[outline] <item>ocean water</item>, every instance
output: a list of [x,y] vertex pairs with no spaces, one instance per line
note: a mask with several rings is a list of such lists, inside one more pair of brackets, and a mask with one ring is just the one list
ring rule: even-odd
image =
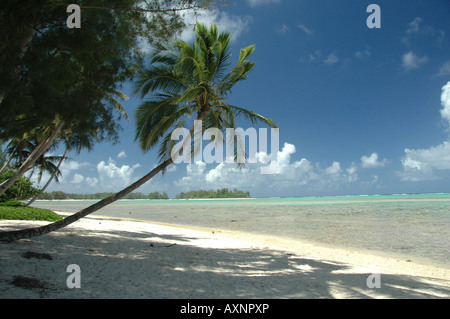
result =
[[[450,269],[450,194],[419,194],[415,195],[385,195],[293,198],[277,198],[214,200],[119,200],[93,214],[130,218],[148,221],[231,230],[283,237],[316,243],[332,247],[341,247],[390,256],[395,258],[431,264]],[[75,212],[90,205],[96,201],[37,201],[33,206],[69,212]]]

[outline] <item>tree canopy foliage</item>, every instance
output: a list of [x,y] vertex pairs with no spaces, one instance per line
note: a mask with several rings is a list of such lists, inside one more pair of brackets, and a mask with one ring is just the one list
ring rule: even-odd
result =
[[17,179],[30,169],[36,160],[54,144],[65,144],[65,148],[79,152],[83,149],[92,149],[94,144],[104,141],[118,142],[120,127],[119,119],[128,117],[120,101],[127,98],[120,90],[123,83],[132,79],[144,59],[145,49],[181,31],[184,24],[180,12],[187,11],[194,12],[208,7],[213,2],[206,0],[117,0],[113,1],[95,0],[81,0],[76,2],[81,8],[81,28],[70,29],[67,25],[67,6],[73,1],[67,0],[1,0],[0,5],[0,109],[0,144],[16,139],[16,145],[25,140],[36,140],[36,149],[11,178],[0,186],[0,195],[4,193]]
[[[190,131],[192,135],[199,127],[197,122],[205,120],[204,130],[212,127],[222,132],[226,127],[235,128],[235,118],[242,116],[254,122],[260,121],[272,127],[277,127],[272,120],[254,112],[225,102],[233,87],[247,78],[255,63],[247,60],[254,50],[253,44],[241,50],[237,64],[231,68],[227,61],[231,56],[229,45],[231,37],[230,33],[219,33],[217,25],[213,24],[210,28],[197,23],[195,43],[191,44],[178,40],[174,46],[157,45],[156,53],[150,56],[151,65],[140,72],[134,92],[147,100],[139,106],[136,113],[137,121],[136,139],[143,150],[147,151],[155,146],[160,144],[159,153],[161,163],[142,177],[123,189],[69,216],[58,222],[30,229],[0,233],[0,240],[11,241],[41,235],[64,227],[120,199],[134,191],[171,165],[178,156],[172,157],[173,144],[171,138],[171,132],[176,128],[185,128],[190,126],[188,120],[195,120]],[[183,145],[191,141],[187,140]]]
[[[48,193],[44,193],[40,195],[39,199],[46,200],[60,200],[71,199],[86,200],[103,199],[114,194],[110,192],[106,192],[87,194],[81,194],[67,193],[60,191],[55,191]],[[161,193],[159,192],[153,192],[146,195],[142,193],[138,192],[132,192],[123,197],[123,199],[167,199],[169,198],[166,192]]]
[[178,199],[201,198],[250,198],[250,194],[247,190],[246,192],[236,189],[230,190],[227,188],[222,188],[215,191],[213,190],[198,190],[186,192],[186,193],[182,192],[175,197]]
[[[250,198],[250,193],[247,191],[242,191],[237,189],[229,190],[227,187],[215,190],[197,190],[179,193],[175,198],[179,199],[200,198]],[[39,199],[46,200],[59,200],[74,199],[83,200],[103,199],[114,194],[106,192],[87,194],[79,194],[67,193],[60,191],[54,191],[49,193],[44,193],[40,195]],[[133,192],[126,195],[121,199],[170,199],[166,192],[161,193],[156,191],[157,192],[152,192],[146,195],[140,192]]]
[[[0,195],[0,202],[4,202],[12,200],[21,200],[29,198],[35,195],[39,192],[39,189],[34,187],[31,181],[28,178],[21,176],[4,194]],[[10,170],[5,170],[0,176],[0,182],[4,181],[11,177],[15,173]]]

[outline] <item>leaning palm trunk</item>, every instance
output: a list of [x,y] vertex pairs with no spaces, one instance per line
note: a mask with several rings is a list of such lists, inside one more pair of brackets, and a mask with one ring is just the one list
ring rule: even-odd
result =
[[67,226],[92,213],[118,200],[136,189],[148,181],[172,163],[172,159],[168,159],[143,177],[123,190],[100,201],[74,214],[67,217],[60,221],[49,224],[44,226],[14,231],[0,232],[0,241],[12,242],[13,241],[43,235]]
[[6,190],[14,184],[23,174],[29,170],[31,166],[35,163],[37,159],[45,153],[49,148],[60,132],[64,122],[60,120],[55,128],[47,139],[43,139],[39,144],[33,151],[27,159],[21,166],[17,172],[11,177],[0,185],[0,195],[6,192]]
[[25,206],[29,206],[31,204],[43,193],[53,180],[57,174],[62,163],[66,158],[65,157],[67,153],[68,149],[66,147],[66,149],[56,168],[47,182],[37,195],[32,198]]
[[[18,145],[17,144],[14,148],[14,149],[11,153],[8,160],[6,161],[5,162],[1,169],[0,170],[0,176],[10,165],[11,161],[12,161],[14,156],[13,155],[18,147]],[[8,143],[8,147],[10,145],[12,140],[11,140],[9,144]]]
[[[142,70],[136,85],[136,91],[143,99],[148,93],[153,93],[152,97],[141,104],[136,112],[137,121],[136,140],[140,141],[141,148],[146,151],[159,144],[160,148],[159,155],[161,159],[161,164],[139,180],[121,191],[90,206],[58,222],[37,228],[0,233],[0,240],[9,241],[41,235],[66,226],[119,199],[136,189],[165,169],[176,160],[189,144],[194,147],[194,154],[201,145],[195,141],[195,136],[201,122],[205,119],[205,127],[201,128],[202,132],[207,128],[215,128],[221,131],[227,127],[235,127],[235,116],[243,116],[255,123],[261,121],[273,127],[277,127],[273,121],[254,112],[224,102],[234,85],[243,80],[247,79],[247,75],[252,69],[255,63],[248,61],[247,57],[254,51],[254,45],[241,49],[237,65],[232,68],[230,72],[226,73],[228,59],[231,55],[228,45],[232,36],[228,33],[219,34],[216,24],[208,30],[205,26],[197,24],[196,40],[192,46],[186,42],[178,41],[173,48],[158,44],[158,50],[152,55],[151,66]],[[176,151],[172,137],[173,128],[184,128],[186,124],[185,120],[196,113],[196,120],[190,131],[190,136],[194,136],[193,146],[189,137],[184,140],[180,149]]]
[[[120,199],[140,187],[156,175],[164,170],[180,156],[180,152],[177,152],[170,158],[166,160],[144,176],[129,186],[115,194],[112,195],[82,210],[59,221],[46,225],[38,227],[19,230],[14,231],[0,232],[0,241],[9,242],[15,241],[21,239],[29,238],[46,234],[57,230],[67,226],[92,213]],[[202,120],[204,115],[201,113],[197,116],[197,120],[191,130],[191,137],[198,126],[198,122]],[[183,144],[182,148],[187,146],[190,140],[186,139]]]

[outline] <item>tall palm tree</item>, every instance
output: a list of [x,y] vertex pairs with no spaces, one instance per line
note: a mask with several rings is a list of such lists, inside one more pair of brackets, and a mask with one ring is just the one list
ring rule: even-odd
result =
[[23,148],[23,146],[27,141],[27,139],[23,138],[17,138],[17,137],[11,139],[6,146],[2,154],[4,162],[3,161],[2,166],[0,169],[0,175],[6,170],[11,167],[12,162],[17,158],[17,151]]
[[0,184],[0,195],[6,192],[7,189],[13,185],[15,181],[28,171],[32,166],[52,145],[59,134],[65,122],[60,120],[56,122],[54,127],[50,126],[44,129],[44,133],[47,133],[47,136],[44,135],[44,137],[37,145],[34,149],[29,155],[27,159],[22,162],[20,167],[16,171],[13,176],[8,179]]
[[[32,173],[28,176],[31,178],[37,170],[38,176],[38,182],[40,183],[43,173],[46,172],[50,174],[56,173],[57,178],[61,175],[59,171],[55,168],[57,167],[54,163],[61,160],[61,156],[54,156],[43,154],[37,159],[29,169]],[[15,153],[16,160],[15,164],[15,168],[19,168],[37,146],[38,142],[33,140],[22,142],[22,149],[18,150],[16,155]],[[57,144],[53,144],[49,150],[51,150],[55,148]]]
[[[9,158],[2,167],[1,172],[5,170],[9,167],[13,170],[20,168],[23,164],[31,155],[31,154],[36,148],[39,143],[40,142],[30,137],[19,139],[14,137],[9,143],[5,153],[9,153]],[[29,171],[31,171],[29,178],[36,172],[38,173],[38,181],[40,184],[44,172],[48,172],[51,176],[45,185],[38,194],[30,201],[25,205],[27,206],[36,200],[48,186],[54,178],[58,182],[61,175],[59,168],[63,161],[67,159],[66,154],[68,149],[67,148],[63,156],[50,156],[43,154],[29,167]],[[50,148],[51,149],[57,146],[54,143]],[[58,161],[57,165],[53,164]]]
[[[177,41],[172,45],[158,45],[155,52],[151,57],[151,65],[140,72],[135,88],[135,93],[140,94],[141,98],[148,97],[139,107],[136,113],[137,121],[136,138],[139,142],[142,149],[147,151],[160,143],[159,154],[161,160],[159,165],[137,181],[119,192],[100,201],[60,221],[41,227],[30,229],[0,233],[0,240],[9,241],[41,235],[66,226],[75,221],[121,198],[141,186],[157,174],[164,171],[176,159],[171,155],[171,148],[175,145],[171,138],[171,131],[176,128],[186,127],[189,120],[205,121],[204,130],[211,127],[222,129],[226,127],[235,128],[235,116],[243,116],[253,122],[260,121],[272,127],[276,126],[270,119],[241,107],[228,104],[225,101],[231,90],[238,82],[245,80],[255,64],[247,59],[255,49],[253,45],[241,50],[237,64],[228,71],[228,61],[231,56],[229,45],[231,35],[227,33],[219,33],[215,24],[209,28],[197,23],[195,42],[191,45],[182,41]],[[190,129],[191,135],[199,127],[195,124]]]
[[[38,194],[31,198],[25,206],[29,206],[31,204],[43,193],[53,180],[54,179],[58,182],[59,182],[59,178],[61,175],[60,167],[63,161],[67,160],[67,159],[66,155],[69,149],[67,148],[66,148],[63,155],[61,156],[52,156],[50,160],[47,156],[47,160],[44,161],[40,167],[39,174],[39,181],[40,183],[42,177],[43,171],[48,171],[51,175],[49,179],[48,179],[46,183],[41,189]],[[57,165],[55,166],[52,161],[56,159],[60,159]]]

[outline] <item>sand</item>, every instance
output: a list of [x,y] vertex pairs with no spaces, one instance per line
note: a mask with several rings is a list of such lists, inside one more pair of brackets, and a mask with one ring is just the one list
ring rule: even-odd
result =
[[[11,243],[0,243],[0,298],[97,298],[198,299],[310,298],[450,298],[450,270],[405,260],[373,255],[348,249],[334,248],[280,238],[214,229],[183,227],[98,216],[89,216],[61,230],[45,235]],[[0,231],[42,225],[47,222],[0,220]],[[68,265],[77,265],[73,271]]]

